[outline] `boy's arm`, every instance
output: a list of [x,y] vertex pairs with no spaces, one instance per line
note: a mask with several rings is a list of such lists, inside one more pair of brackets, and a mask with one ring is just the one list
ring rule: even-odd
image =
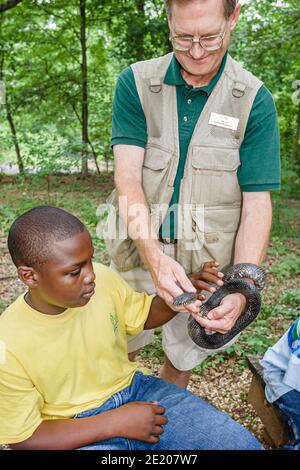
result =
[[167,423],[167,419],[164,415],[165,409],[156,402],[132,402],[115,409],[91,417],[76,419],[64,419],[43,421],[30,438],[20,443],[9,445],[14,450],[71,450],[116,437],[141,440],[150,443],[155,443],[159,442],[159,436],[163,431],[162,426]]
[[148,317],[144,326],[144,329],[152,329],[162,325],[166,323],[174,317],[177,313],[170,308],[159,296],[154,296],[150,309]]
[[43,421],[30,438],[22,442],[14,444],[10,444],[10,448],[14,450],[69,450],[84,446],[92,443],[110,438],[110,419],[109,412],[87,418],[77,419],[67,419]]

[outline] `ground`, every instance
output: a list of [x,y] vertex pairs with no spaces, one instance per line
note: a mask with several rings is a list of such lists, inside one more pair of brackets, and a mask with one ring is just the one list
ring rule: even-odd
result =
[[[260,355],[281,336],[286,329],[299,314],[300,304],[299,282],[300,278],[300,200],[284,200],[276,195],[273,200],[274,212],[274,223],[265,266],[267,277],[267,286],[263,295],[263,304],[259,318],[242,334],[240,340],[224,354],[213,355],[200,366],[194,369],[189,388],[191,391],[227,413],[254,433],[259,440],[268,448],[268,444],[264,441],[262,424],[251,405],[247,401],[247,395],[250,385],[251,375],[245,364],[245,355],[250,354]],[[6,243],[7,230],[16,216],[34,206],[48,203],[65,208],[81,218],[89,228],[95,245],[96,260],[108,264],[109,260],[102,241],[97,238],[95,229],[99,221],[96,211],[98,205],[104,202],[114,184],[112,174],[103,174],[100,178],[92,177],[85,181],[81,180],[74,175],[68,176],[53,176],[49,178],[30,176],[26,178],[6,177],[0,178],[0,313],[23,291],[23,287],[16,277],[14,267],[7,252]],[[160,342],[160,332],[158,331],[153,345],[144,349],[138,359],[156,375],[162,362],[162,352]]]

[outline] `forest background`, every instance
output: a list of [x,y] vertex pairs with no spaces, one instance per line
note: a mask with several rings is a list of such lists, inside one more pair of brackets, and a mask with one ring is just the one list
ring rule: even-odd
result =
[[[122,69],[134,62],[165,54],[170,51],[167,23],[162,0],[0,0],[0,313],[23,289],[15,277],[15,272],[6,250],[6,239],[8,228],[16,216],[36,205],[48,203],[65,208],[80,217],[89,228],[96,248],[96,260],[109,264],[104,242],[97,236],[96,229],[101,217],[96,208],[105,201],[113,186],[113,159],[110,142],[112,102],[115,82]],[[267,259],[264,265],[268,276],[268,283],[260,316],[243,334],[239,342],[225,353],[212,356],[194,371],[191,389],[245,424],[263,441],[262,426],[246,399],[250,378],[244,362],[245,355],[260,355],[276,340],[299,313],[300,305],[300,228],[300,57],[299,50],[300,28],[300,0],[243,0],[239,24],[233,34],[230,50],[231,55],[262,80],[272,92],[278,111],[281,138],[282,190],[272,195],[274,219]],[[141,353],[140,359],[156,373],[162,358],[159,330],[154,343]]]
[[[122,69],[135,61],[147,59],[167,53],[170,49],[167,23],[162,0],[68,0],[10,0],[7,4],[15,7],[0,13],[0,80],[2,84],[2,105],[0,109],[0,163],[17,163],[21,172],[31,167],[39,168],[44,174],[71,167],[79,169],[85,177],[88,171],[88,160],[98,163],[112,159],[110,143],[112,97],[116,78]],[[300,135],[300,57],[299,50],[300,28],[300,10],[298,0],[251,0],[243,3],[242,14],[238,26],[233,35],[230,53],[257,76],[264,81],[274,95],[279,115],[284,183],[294,181],[299,189],[299,178],[295,175],[300,165],[299,139]],[[289,184],[283,187],[292,192],[297,188]]]

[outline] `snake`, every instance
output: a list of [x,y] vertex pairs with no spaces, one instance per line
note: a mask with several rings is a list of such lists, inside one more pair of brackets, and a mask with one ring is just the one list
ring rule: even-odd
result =
[[[192,315],[189,316],[187,325],[188,333],[193,342],[199,347],[211,350],[222,348],[225,346],[252,322],[254,321],[260,311],[261,303],[261,291],[265,285],[265,273],[263,269],[255,264],[251,263],[239,263],[232,266],[225,271],[223,279],[224,285],[218,288],[200,307],[199,315],[205,318],[211,310],[219,306],[223,298],[228,295],[234,293],[242,293],[246,298],[246,305],[244,310],[239,317],[230,331],[224,334],[216,332],[212,333],[206,333],[205,329],[196,321]],[[194,302],[197,298],[197,293],[186,292],[175,298],[173,305],[178,306],[187,305]],[[253,280],[254,284],[245,281],[244,278],[248,278]]]

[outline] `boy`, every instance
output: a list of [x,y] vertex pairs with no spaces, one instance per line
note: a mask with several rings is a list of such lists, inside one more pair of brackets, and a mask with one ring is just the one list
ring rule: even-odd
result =
[[300,450],[300,316],[286,332],[275,345],[268,349],[263,358],[261,364],[264,370],[263,374],[266,385],[265,393],[268,401],[275,404],[281,411],[289,426],[290,432],[290,442],[283,447],[284,449],[295,450]]
[[[5,359],[0,366],[0,442],[9,444],[12,449],[142,449],[260,449],[260,445],[250,433],[227,416],[185,390],[143,373],[139,364],[128,360],[126,334],[137,334],[144,328],[153,328],[166,322],[176,314],[159,297],[134,292],[117,274],[105,266],[92,262],[93,248],[89,233],[77,218],[58,208],[45,206],[35,208],[20,216],[11,227],[8,239],[8,247],[21,279],[28,288],[26,294],[19,297],[0,317],[0,340],[5,347]],[[219,279],[211,266],[198,275],[198,286]]]

